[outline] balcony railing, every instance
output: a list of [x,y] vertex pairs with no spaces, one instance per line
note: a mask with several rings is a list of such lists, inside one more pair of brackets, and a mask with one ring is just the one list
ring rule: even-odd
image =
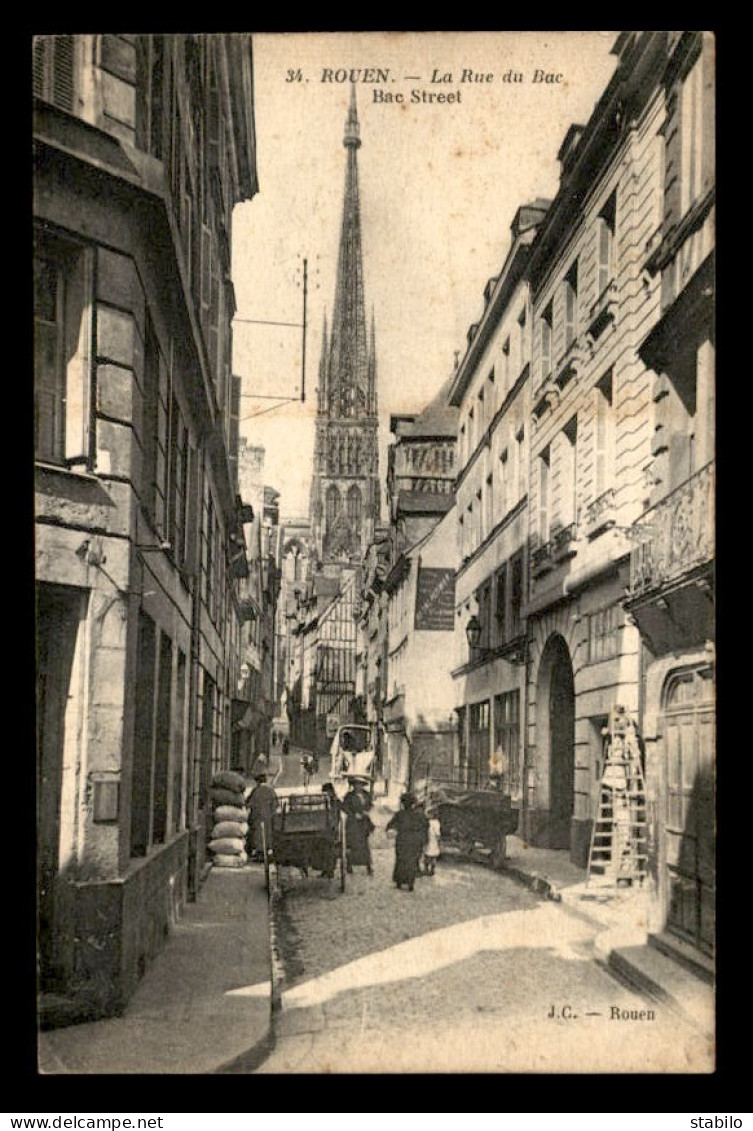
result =
[[631,552],[630,575],[630,593],[635,596],[677,580],[694,569],[710,561],[714,555],[714,462],[712,461],[643,515],[633,528],[636,541]]
[[540,576],[553,568],[554,562],[553,554],[554,550],[554,545],[552,541],[547,541],[534,550],[531,556],[531,571],[534,578]]
[[554,535],[552,542],[554,559],[559,562],[569,557],[574,556],[577,551],[577,524],[574,522],[560,528]]
[[589,538],[593,538],[599,533],[615,524],[616,520],[615,492],[614,488],[609,488],[596,498],[586,507],[585,516],[586,530]]

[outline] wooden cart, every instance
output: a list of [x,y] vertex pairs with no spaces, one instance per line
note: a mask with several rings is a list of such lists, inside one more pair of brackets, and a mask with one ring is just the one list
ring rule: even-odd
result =
[[306,877],[312,871],[333,877],[338,869],[340,890],[345,891],[346,877],[345,818],[335,800],[327,794],[300,794],[283,799],[273,819],[271,848],[265,855],[265,878],[269,889],[271,867],[275,869],[275,881],[279,887],[280,868],[295,867]]
[[436,809],[440,824],[440,840],[455,846],[470,859],[478,845],[490,852],[489,859],[494,868],[502,867],[506,854],[506,837],[516,831],[518,826],[518,810],[512,808],[510,796],[494,788],[467,788],[460,785],[432,780],[426,787],[425,797],[426,805]]

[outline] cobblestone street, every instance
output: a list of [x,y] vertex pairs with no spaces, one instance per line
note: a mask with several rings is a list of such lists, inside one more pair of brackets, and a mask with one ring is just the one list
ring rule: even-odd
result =
[[300,876],[289,869],[281,873],[278,932],[286,973],[283,1009],[277,1023],[277,1049],[259,1071],[578,1071],[586,1054],[590,1071],[708,1071],[712,1068],[709,1042],[666,1009],[622,986],[593,960],[594,925],[559,904],[543,901],[504,875],[445,853],[434,878],[419,878],[413,894],[392,886],[393,844],[383,831],[388,813],[377,806],[373,878],[357,868],[342,895],[336,882]]

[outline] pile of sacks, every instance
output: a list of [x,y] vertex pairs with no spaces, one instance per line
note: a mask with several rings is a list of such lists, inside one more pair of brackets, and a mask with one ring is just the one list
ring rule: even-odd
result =
[[213,823],[208,847],[213,857],[212,863],[218,867],[241,867],[247,863],[246,842],[246,835],[248,831],[248,814],[245,806],[244,793],[246,786],[245,779],[238,773],[228,770],[216,774],[213,779],[210,792],[213,814]]

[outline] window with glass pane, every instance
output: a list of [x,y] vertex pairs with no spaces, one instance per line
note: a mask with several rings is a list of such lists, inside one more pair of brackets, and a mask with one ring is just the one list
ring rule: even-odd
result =
[[508,630],[509,638],[514,639],[523,631],[522,616],[522,610],[524,595],[523,550],[521,550],[513,556],[509,564],[510,582],[509,623]]
[[578,330],[577,325],[578,274],[578,260],[576,259],[567,273],[564,280],[565,318],[565,349],[569,347],[577,335]]
[[514,796],[519,795],[522,788],[520,758],[520,692],[515,690],[495,696],[494,707],[494,762],[503,776],[503,789]]
[[539,318],[539,382],[543,383],[550,374],[552,367],[552,338],[553,308],[551,300]]
[[36,243],[34,262],[34,402],[35,458],[69,466],[89,463],[90,405],[92,331],[92,250],[41,238]]
[[598,271],[597,286],[597,294],[600,299],[614,278],[615,272],[615,242],[616,220],[616,189],[611,195],[602,209],[598,218],[598,254],[597,267]]
[[681,201],[681,210],[683,214],[701,194],[702,186],[703,124],[703,58],[701,54],[693,65],[683,83],[680,110],[681,134],[681,172],[680,179]]
[[496,645],[501,645],[507,640],[507,620],[506,616],[507,602],[507,566],[505,564],[496,574],[495,622]]

